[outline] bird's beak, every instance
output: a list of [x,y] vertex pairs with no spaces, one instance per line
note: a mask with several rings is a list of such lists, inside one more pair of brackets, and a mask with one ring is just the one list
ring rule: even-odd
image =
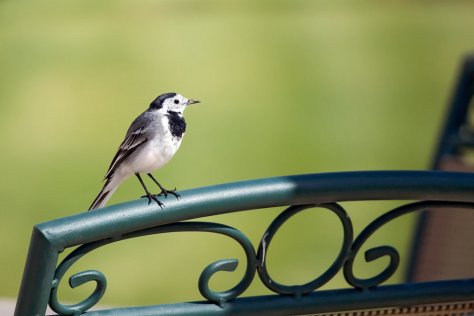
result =
[[186,105],[188,105],[200,103],[200,101],[198,100],[190,99],[188,100]]

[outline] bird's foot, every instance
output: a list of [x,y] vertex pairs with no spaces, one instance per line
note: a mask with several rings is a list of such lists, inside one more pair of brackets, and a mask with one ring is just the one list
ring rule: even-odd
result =
[[174,195],[176,198],[177,199],[179,200],[180,196],[176,191],[177,189],[175,188],[171,190],[166,190],[168,189],[161,188],[161,192],[157,195],[159,196],[164,195],[166,199],[168,195],[169,194]]
[[141,198],[146,198],[144,197],[148,198],[148,205],[150,204],[152,200],[156,202],[161,209],[163,209],[164,205],[163,203],[158,200],[156,196],[149,193],[145,194],[147,195],[141,196]]

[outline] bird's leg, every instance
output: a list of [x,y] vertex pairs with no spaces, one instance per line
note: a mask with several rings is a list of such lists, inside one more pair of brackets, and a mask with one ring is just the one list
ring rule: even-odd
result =
[[168,194],[174,195],[178,200],[180,197],[181,196],[177,193],[176,192],[176,188],[171,190],[168,190],[163,187],[153,176],[151,173],[146,174],[158,185],[161,190],[161,193],[157,195],[161,195],[163,194],[166,198]]
[[149,192],[142,179],[139,173],[135,173],[135,174],[140,182],[146,193],[147,194],[141,197],[147,197],[148,199],[148,204],[152,203],[151,202],[151,200],[155,201],[160,207],[162,210],[163,208],[163,203],[159,201],[156,197]]

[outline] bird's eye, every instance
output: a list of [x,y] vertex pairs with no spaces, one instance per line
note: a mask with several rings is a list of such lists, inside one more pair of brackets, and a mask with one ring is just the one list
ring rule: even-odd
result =
[[175,99],[174,102],[174,104],[178,104],[179,102],[179,100]]

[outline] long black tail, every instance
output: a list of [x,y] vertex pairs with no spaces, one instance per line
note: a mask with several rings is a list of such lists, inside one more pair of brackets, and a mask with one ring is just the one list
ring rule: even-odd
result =
[[104,207],[118,186],[119,183],[114,183],[117,181],[113,181],[113,177],[106,179],[106,183],[104,185],[102,189],[89,208],[89,211]]

